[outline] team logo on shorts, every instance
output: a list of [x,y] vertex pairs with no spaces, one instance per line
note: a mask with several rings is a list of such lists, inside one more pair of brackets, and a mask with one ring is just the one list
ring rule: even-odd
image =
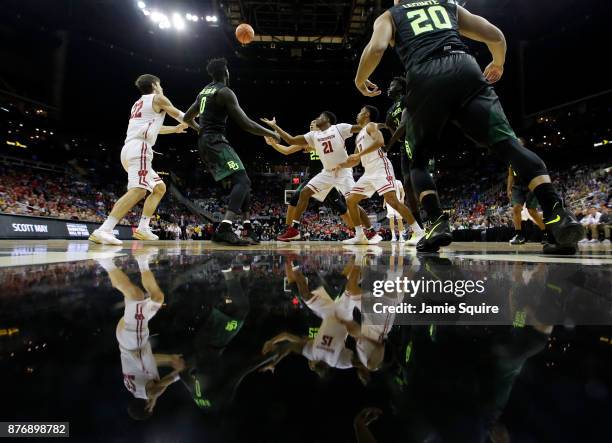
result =
[[228,168],[231,170],[238,170],[240,169],[240,165],[234,161],[229,161],[227,164]]

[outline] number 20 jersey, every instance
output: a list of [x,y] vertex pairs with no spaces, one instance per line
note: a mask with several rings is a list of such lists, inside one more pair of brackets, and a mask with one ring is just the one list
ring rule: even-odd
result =
[[445,49],[468,50],[460,38],[458,22],[458,2],[454,0],[407,0],[389,9],[395,26],[395,48],[407,72],[413,66],[425,61],[436,53]]

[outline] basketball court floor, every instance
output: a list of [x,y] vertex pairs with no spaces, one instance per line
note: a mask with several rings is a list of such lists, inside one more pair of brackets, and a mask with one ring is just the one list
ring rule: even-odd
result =
[[[583,247],[576,256],[544,256],[538,243],[516,247],[499,243],[455,243],[438,254],[417,255],[414,248],[386,242],[376,246],[348,246],[326,242],[267,243],[241,250],[205,242],[125,242],[122,247],[97,246],[84,241],[0,241],[0,416],[3,421],[69,421],[72,441],[128,442],[175,441],[260,441],[273,442],[356,441],[369,431],[376,441],[495,441],[507,435],[514,441],[589,441],[586,432],[602,441],[612,441],[608,418],[612,415],[612,250],[608,247]],[[315,306],[317,297],[337,306],[354,299],[344,296],[355,270],[365,295],[375,280],[392,281],[397,278],[483,281],[488,295],[502,296],[517,312],[507,324],[407,324],[388,320],[377,340],[367,340],[366,312],[349,304],[349,318],[329,317]],[[297,273],[304,276],[310,296],[294,285]]]

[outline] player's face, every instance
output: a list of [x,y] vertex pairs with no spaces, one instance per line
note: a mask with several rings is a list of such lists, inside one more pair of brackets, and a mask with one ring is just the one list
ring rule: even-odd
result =
[[396,81],[392,81],[387,92],[387,93],[389,97],[393,97],[399,93],[400,93],[401,86]]
[[310,131],[316,131],[318,130],[317,125],[317,120],[313,120],[310,124]]
[[153,90],[155,94],[163,94],[163,89],[160,83],[159,82],[155,82],[154,84],[153,82]]
[[364,106],[364,108],[362,108],[357,116],[357,123],[361,123],[365,121],[369,115],[367,110]]
[[328,121],[327,117],[323,114],[321,114],[315,121],[316,124],[319,128],[328,123]]

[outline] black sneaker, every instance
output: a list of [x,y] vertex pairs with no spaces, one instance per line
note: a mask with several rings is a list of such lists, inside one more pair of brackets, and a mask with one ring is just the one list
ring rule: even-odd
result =
[[547,255],[575,255],[577,251],[577,244],[571,245],[566,245],[562,246],[555,243],[546,243],[543,247],[543,253]]
[[452,243],[452,236],[449,221],[449,216],[446,214],[442,214],[436,221],[432,223],[432,227],[426,234],[417,244],[416,248],[418,252],[437,252],[440,247],[447,246]]
[[549,243],[549,237],[548,232],[544,231],[542,234],[542,238],[541,243],[543,245],[545,245]]
[[521,234],[516,234],[510,241],[509,243],[512,245],[521,245],[526,243],[526,238]]
[[232,246],[249,246],[251,245],[250,241],[239,238],[233,231],[229,230],[225,231],[221,231],[217,230],[212,237],[213,242],[227,245]]
[[565,208],[562,203],[558,202],[553,208],[552,214],[549,220],[545,222],[546,227],[552,234],[556,240],[556,244],[562,247],[575,247],[578,241],[585,237],[585,231],[583,226],[578,222],[573,213]]
[[256,233],[248,233],[246,237],[243,239],[249,241],[250,245],[259,245],[260,243],[260,242],[255,234]]

